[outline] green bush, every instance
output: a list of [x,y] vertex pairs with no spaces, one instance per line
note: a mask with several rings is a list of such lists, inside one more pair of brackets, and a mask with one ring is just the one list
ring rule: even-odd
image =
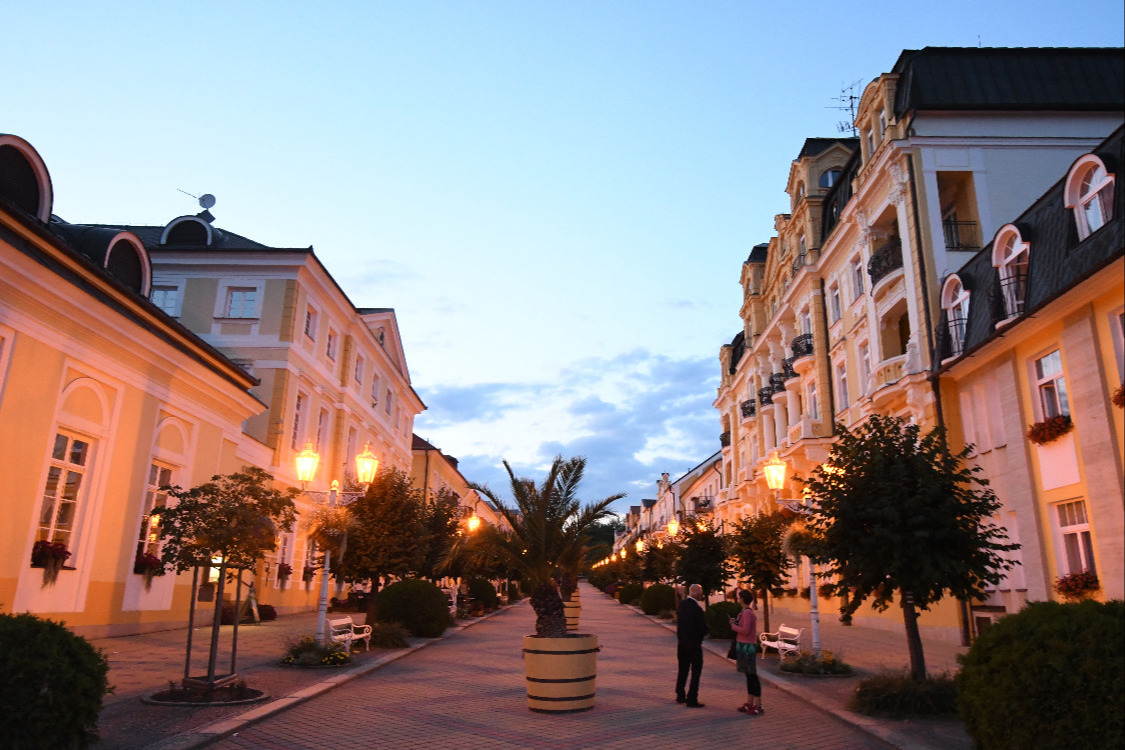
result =
[[508,603],[514,603],[519,601],[523,598],[521,594],[518,582],[510,581],[508,587]]
[[376,619],[381,622],[395,622],[400,624],[416,637],[435,638],[441,635],[447,627],[453,624],[453,618],[449,611],[446,595],[440,588],[431,582],[420,579],[407,579],[390,584],[379,593],[376,602]]
[[732,602],[724,601],[710,604],[705,613],[709,637],[716,639],[729,639],[733,637],[733,632],[730,626],[729,619],[738,615],[743,610],[741,606]]
[[482,578],[470,578],[467,583],[469,597],[482,604],[486,610],[494,609],[498,604],[499,598],[494,586],[488,581]]
[[794,657],[781,660],[779,666],[780,671],[785,672],[809,675],[845,675],[854,673],[852,667],[846,663],[832,652],[827,650],[822,650],[819,659],[814,653],[802,651]]
[[655,615],[662,611],[674,610],[676,606],[676,600],[675,591],[672,586],[665,584],[653,584],[644,589],[640,602],[641,610],[648,615]]
[[9,750],[37,750],[41,748],[83,748],[97,740],[97,722],[104,695],[113,689],[107,685],[108,663],[101,651],[60,624],[25,614],[0,614],[0,746]]
[[352,658],[342,645],[334,642],[327,645],[317,642],[315,638],[305,635],[294,641],[286,640],[286,654],[282,659],[282,664],[298,666],[338,666],[350,663]]
[[405,628],[396,623],[389,623],[377,622],[372,626],[371,641],[371,646],[376,648],[393,649],[408,647],[407,637],[409,633]]
[[958,705],[968,731],[979,750],[1037,747],[1096,748],[1125,748],[1125,717],[1121,709],[1125,699],[1125,638],[1125,604],[1121,600],[1104,603],[1086,601],[1078,603],[1036,602],[988,627],[965,656],[960,657],[962,668],[957,678]]
[[637,583],[624,583],[619,589],[619,600],[622,604],[637,605],[640,600],[644,590],[643,584]]
[[950,715],[957,713],[957,694],[953,678],[947,673],[931,675],[923,682],[915,682],[907,671],[893,672],[881,673],[861,681],[848,704],[848,709],[867,715],[897,718]]

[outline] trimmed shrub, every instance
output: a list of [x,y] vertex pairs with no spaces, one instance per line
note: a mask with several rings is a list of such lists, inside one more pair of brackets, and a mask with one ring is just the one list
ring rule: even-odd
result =
[[957,711],[957,693],[953,677],[946,673],[928,676],[926,680],[917,683],[906,670],[897,672],[884,672],[861,681],[848,704],[848,709],[867,715],[900,718],[927,716],[955,715]]
[[654,584],[645,588],[640,600],[640,605],[643,612],[651,616],[667,610],[674,610],[676,606],[675,591],[672,586],[665,584]]
[[1125,716],[1120,709],[1125,701],[1125,601],[1085,601],[1077,603],[1035,602],[984,630],[966,655],[960,657],[962,668],[957,678],[958,706],[969,733],[980,750],[1035,747],[1108,748],[1125,746]]
[[447,598],[444,592],[432,582],[420,579],[407,579],[390,584],[377,595],[375,617],[380,622],[394,622],[400,624],[416,637],[435,638],[441,635],[447,627],[453,624],[453,618],[449,611]]
[[0,614],[0,746],[10,750],[37,750],[41,748],[84,748],[97,740],[97,722],[104,695],[113,690],[107,684],[108,663],[102,652],[58,623],[26,614]]
[[827,650],[822,650],[819,658],[812,652],[803,651],[793,657],[780,660],[779,671],[785,672],[809,675],[848,675],[853,673],[853,668],[832,652]]
[[723,601],[710,604],[705,613],[709,637],[716,639],[730,639],[734,635],[730,625],[729,619],[736,616],[743,610],[741,606],[732,602]]
[[518,583],[513,581],[514,582],[509,582],[508,589],[508,603],[514,603],[519,601],[524,597],[522,597]]
[[399,624],[377,622],[372,626],[371,641],[371,646],[376,648],[393,649],[408,647],[407,637],[410,633]]
[[295,641],[286,640],[286,654],[282,659],[282,664],[297,666],[341,666],[351,662],[352,658],[342,645],[334,642],[327,645],[317,642],[313,636],[302,636]]
[[272,621],[277,619],[277,613],[275,607],[268,604],[258,604],[259,616],[262,621]]
[[470,578],[467,583],[469,597],[474,599],[483,605],[486,610],[494,609],[498,604],[499,600],[497,592],[490,582],[482,578]]
[[644,590],[643,584],[635,583],[624,583],[619,589],[619,600],[622,604],[635,605],[639,603]]

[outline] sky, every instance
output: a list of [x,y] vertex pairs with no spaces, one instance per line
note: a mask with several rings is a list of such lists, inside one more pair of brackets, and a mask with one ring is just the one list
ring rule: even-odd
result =
[[522,475],[540,478],[554,456],[586,455],[585,501],[627,492],[618,512],[654,495],[662,471],[676,479],[719,449],[720,418],[713,405],[719,380],[718,349],[741,329],[739,273],[752,247],[771,238],[775,216],[788,210],[785,181],[805,138],[838,136],[846,97],[892,67],[902,50],[933,46],[1123,46],[1125,7],[1119,0],[800,3],[638,0],[459,2],[69,2],[0,0],[0,132],[18,134],[38,149],[53,177],[55,213],[70,222],[156,224],[200,210],[191,195],[214,194],[216,225],[272,246],[313,248],[356,307],[393,307],[399,323],[413,386],[427,405],[414,431],[460,461],[461,473],[508,496],[502,459]]

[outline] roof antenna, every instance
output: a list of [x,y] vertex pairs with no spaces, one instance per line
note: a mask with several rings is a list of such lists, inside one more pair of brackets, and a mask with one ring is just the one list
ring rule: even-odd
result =
[[849,133],[853,137],[858,137],[858,132],[854,124],[857,104],[859,97],[856,92],[861,81],[857,80],[851,84],[841,87],[841,95],[837,97],[833,97],[833,100],[841,102],[842,106],[828,107],[830,108],[849,112],[849,120],[838,122],[836,126],[838,132],[843,133]]
[[199,205],[203,210],[198,216],[210,223],[214,221],[214,216],[208,210],[216,204],[216,198],[211,194],[205,194],[198,196],[178,188],[178,191],[196,199]]

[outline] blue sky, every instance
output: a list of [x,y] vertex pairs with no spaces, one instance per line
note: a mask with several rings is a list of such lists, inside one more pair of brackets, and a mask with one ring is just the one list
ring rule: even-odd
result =
[[718,382],[718,349],[739,330],[739,267],[753,246],[770,238],[775,215],[787,210],[784,181],[805,137],[836,135],[841,89],[888,72],[903,49],[934,46],[1122,46],[1125,10],[1121,0],[1073,2],[824,3],[706,2],[294,2],[96,3],[5,1],[2,12],[0,131],[22,135],[40,151],[53,175],[56,213],[71,222],[159,223],[198,210],[190,194],[213,193],[217,225],[274,246],[312,246],[357,306],[396,308],[415,388],[428,405],[415,431],[459,459],[466,477],[502,488],[501,458],[536,476],[556,453],[588,456],[587,498],[628,492],[620,509],[653,495],[661,471],[677,477],[718,449],[719,418],[711,405]]

